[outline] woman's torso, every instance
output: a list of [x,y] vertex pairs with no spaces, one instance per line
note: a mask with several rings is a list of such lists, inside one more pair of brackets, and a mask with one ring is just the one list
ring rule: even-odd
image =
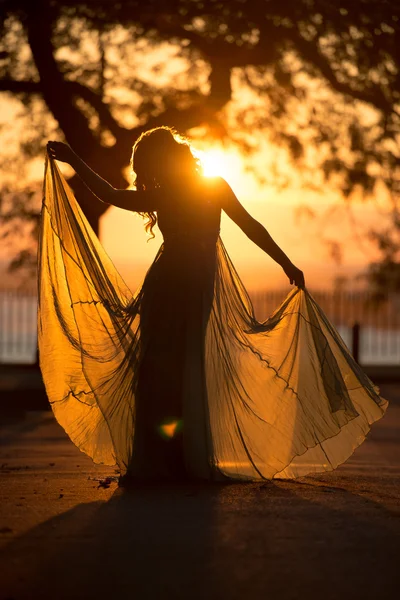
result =
[[216,182],[200,177],[189,181],[184,185],[171,185],[163,191],[160,207],[157,211],[157,222],[164,239],[160,253],[147,274],[142,290],[147,301],[142,308],[150,311],[154,318],[155,313],[164,318],[169,305],[176,305],[181,311],[183,306],[194,310],[198,302],[210,305],[213,295],[218,239],[220,227],[221,209]]
[[173,184],[165,188],[162,204],[157,212],[157,219],[159,227],[164,239],[165,250],[176,248],[192,250],[215,246],[218,238],[220,227],[221,211],[218,193],[218,186],[217,179],[211,179],[203,177],[195,177],[175,185]]

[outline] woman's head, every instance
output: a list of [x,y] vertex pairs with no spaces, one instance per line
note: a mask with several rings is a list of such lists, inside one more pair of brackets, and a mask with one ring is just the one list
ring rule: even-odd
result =
[[193,155],[188,140],[180,135],[172,128],[164,126],[149,130],[140,135],[133,147],[131,162],[132,169],[136,175],[135,182],[136,188],[140,190],[147,190],[161,187],[169,182],[192,175],[196,175],[200,169],[199,162]]
[[[178,181],[187,177],[194,176],[200,172],[200,161],[193,156],[188,140],[180,135],[173,128],[162,126],[147,131],[141,134],[133,146],[131,161],[131,166],[135,176],[134,184],[138,190],[147,190],[164,187],[169,183]],[[139,214],[148,218],[145,229],[151,233],[157,220],[155,213],[148,212]]]

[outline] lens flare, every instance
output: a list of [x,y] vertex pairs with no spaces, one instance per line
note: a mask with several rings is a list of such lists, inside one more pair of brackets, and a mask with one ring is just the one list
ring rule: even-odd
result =
[[182,420],[168,420],[163,424],[159,426],[159,431],[161,436],[165,439],[170,439],[174,437],[182,428]]

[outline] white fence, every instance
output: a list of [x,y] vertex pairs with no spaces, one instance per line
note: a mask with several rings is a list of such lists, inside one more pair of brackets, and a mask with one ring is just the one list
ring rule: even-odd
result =
[[[348,347],[352,350],[352,327],[356,322],[360,325],[359,348],[359,363],[366,365],[400,365],[400,295],[393,296],[377,307],[373,305],[370,294],[366,291],[342,292],[314,291],[310,292],[336,327]],[[34,363],[37,355],[37,334],[36,327],[37,297],[35,291],[0,290],[0,363]],[[251,294],[257,317],[264,321],[279,305],[287,295],[288,289],[283,290],[256,292]]]

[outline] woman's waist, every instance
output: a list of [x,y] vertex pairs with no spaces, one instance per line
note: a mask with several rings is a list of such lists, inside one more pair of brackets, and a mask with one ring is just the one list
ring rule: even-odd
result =
[[190,292],[196,293],[213,288],[216,269],[216,246],[211,246],[210,251],[204,250],[198,250],[178,248],[164,244],[161,252],[157,260],[153,263],[146,276],[144,284],[145,289],[151,288],[158,289],[163,297],[166,293],[175,296],[181,293],[187,294]]
[[215,268],[217,253],[217,239],[186,239],[169,238],[164,240],[160,255],[157,261],[159,270],[168,273],[174,272],[175,277],[184,279],[203,278],[202,276],[208,276],[214,272]]
[[219,230],[215,232],[200,233],[191,231],[183,232],[173,232],[164,234],[164,247],[183,247],[188,248],[192,247],[194,250],[198,249],[215,247],[219,236]]

